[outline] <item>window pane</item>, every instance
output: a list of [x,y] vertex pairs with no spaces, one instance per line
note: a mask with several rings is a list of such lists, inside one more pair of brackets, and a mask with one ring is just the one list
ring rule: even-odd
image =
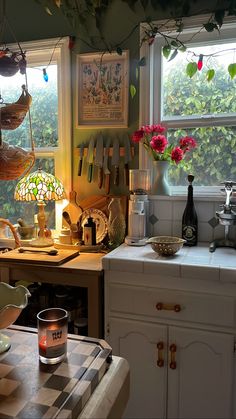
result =
[[185,135],[189,135],[195,138],[198,144],[197,148],[196,148],[185,155],[183,169],[181,166],[175,165],[170,166],[169,173],[169,180],[170,184],[179,186],[186,185],[186,178],[187,174],[191,173],[195,175],[194,185],[199,186],[218,186],[222,181],[230,179],[236,181],[236,127],[226,127],[222,126],[220,127],[197,128],[185,130],[181,129],[177,130],[168,130],[168,141],[176,145],[179,139]]
[[[179,53],[175,59],[169,62],[162,56],[163,72],[163,87],[162,91],[163,113],[162,115],[163,119],[173,117],[211,115],[227,114],[236,112],[236,103],[235,99],[236,89],[235,80],[230,78],[227,70],[228,65],[235,62],[235,53],[232,49],[236,48],[236,43],[228,43],[209,46],[191,47],[184,53]],[[193,56],[190,51],[196,54],[211,54],[214,52],[225,51],[229,51],[213,57],[204,57],[202,70],[197,72],[192,78],[186,75],[186,67],[189,61],[193,61],[197,62],[198,58]],[[206,74],[209,69],[215,69],[215,76],[211,82],[207,82]]]
[[[28,90],[32,97],[32,103],[30,108],[30,112],[32,124],[32,133],[36,148],[45,147],[58,147],[58,108],[57,85],[57,65],[51,65],[47,68],[48,82],[43,79],[43,66],[35,68],[27,67],[27,74]],[[21,93],[21,88],[22,84],[26,84],[25,76],[18,72],[15,76],[7,77],[0,76],[1,95],[5,103],[14,103],[19,97]],[[30,138],[29,116],[28,112],[22,124],[14,130],[6,130],[2,131],[3,141],[25,148],[26,147],[31,147]]]
[[[28,224],[34,224],[34,214],[37,214],[38,212],[37,204],[35,202],[29,203],[31,202],[14,201],[14,193],[15,187],[19,180],[19,179],[12,181],[0,181],[0,217],[8,219],[14,224],[17,223],[17,218],[22,218]],[[54,159],[43,159],[39,158],[41,159],[36,159],[35,166],[31,169],[31,173],[40,167],[47,172],[54,174]],[[46,203],[45,212],[48,218],[47,227],[50,228],[55,228],[55,201]]]

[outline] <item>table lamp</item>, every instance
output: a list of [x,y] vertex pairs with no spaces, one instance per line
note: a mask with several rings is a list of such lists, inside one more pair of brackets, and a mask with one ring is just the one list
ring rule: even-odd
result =
[[45,247],[53,245],[53,239],[50,237],[46,237],[45,232],[46,220],[44,208],[46,204],[44,201],[54,201],[63,199],[66,197],[63,185],[54,175],[47,173],[40,169],[22,178],[17,184],[15,190],[14,196],[15,200],[20,201],[37,201],[38,209],[38,216],[37,214],[39,230],[38,237],[30,242],[30,246],[41,247]]

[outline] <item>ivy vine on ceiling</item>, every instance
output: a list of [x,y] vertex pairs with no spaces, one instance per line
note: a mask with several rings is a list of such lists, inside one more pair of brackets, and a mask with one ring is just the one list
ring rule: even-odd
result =
[[[127,4],[137,18],[136,23],[131,27],[128,34],[114,44],[103,35],[103,20],[106,15],[116,0],[34,0],[42,6],[49,15],[53,15],[58,10],[64,15],[69,22],[72,28],[76,39],[79,39],[92,49],[103,53],[115,51],[121,56],[124,43],[129,39],[140,24],[145,24],[144,37],[140,41],[141,46],[145,41],[150,45],[153,43],[157,35],[163,37],[165,42],[162,51],[165,58],[169,61],[173,60],[180,52],[186,51],[186,45],[180,40],[180,36],[184,29],[183,17],[191,16],[192,7],[197,4],[196,0],[120,0]],[[210,17],[195,34],[191,36],[191,39],[201,31],[204,30],[208,32],[218,31],[219,32],[227,16],[236,16],[236,0],[231,0],[227,1],[215,1],[215,4],[211,3],[211,9],[199,11],[197,14],[210,13]],[[216,52],[209,54],[195,53],[190,51],[190,57],[186,66],[186,74],[191,78],[203,68],[203,63],[207,62],[210,63],[210,58],[216,56]],[[150,10],[155,12],[161,11],[168,15],[167,23],[173,21],[175,29],[174,35],[168,34],[166,25],[162,23],[160,27],[155,24],[151,15]],[[228,72],[232,80],[236,75],[236,63],[232,62],[228,67]],[[206,80],[210,81],[214,78],[215,70],[209,66],[206,72]],[[81,29],[87,31],[86,40],[77,35]],[[145,65],[145,57],[142,57],[137,64],[137,72],[139,67]],[[136,94],[136,89],[134,85],[130,85],[130,92],[132,97]],[[91,26],[98,32],[96,36],[92,35]],[[143,13],[143,18],[140,20],[140,9]]]

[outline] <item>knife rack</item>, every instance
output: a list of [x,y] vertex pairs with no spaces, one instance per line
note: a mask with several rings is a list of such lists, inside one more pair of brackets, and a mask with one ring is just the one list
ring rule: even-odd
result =
[[[125,149],[124,147],[120,147],[120,156],[123,157],[124,157],[125,153]],[[84,147],[83,152],[83,157],[85,157],[87,156],[88,148],[89,147]],[[76,147],[75,151],[75,155],[78,156],[79,156],[80,152],[80,147]],[[113,147],[110,147],[109,150],[109,156],[110,158],[113,154]],[[133,158],[134,156],[134,147],[131,147],[131,152]],[[96,146],[94,149],[94,157],[96,154]],[[105,154],[105,146],[104,148],[104,156]]]

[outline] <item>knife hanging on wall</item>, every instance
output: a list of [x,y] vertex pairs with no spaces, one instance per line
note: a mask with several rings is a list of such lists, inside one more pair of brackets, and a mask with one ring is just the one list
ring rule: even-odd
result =
[[83,157],[84,153],[84,146],[82,143],[79,148],[79,156],[78,171],[78,176],[81,176],[82,172]]
[[87,179],[89,183],[91,183],[93,176],[93,169],[94,151],[94,146],[95,140],[93,136],[92,136],[89,143],[88,150],[87,160],[88,166]]
[[124,139],[124,150],[125,148],[124,155],[124,184],[128,186],[129,186],[129,164],[128,164],[132,159],[131,149],[130,140],[128,134],[127,134]]
[[119,168],[120,154],[119,145],[119,141],[118,137],[115,137],[113,141],[113,147],[112,162],[112,166],[114,166],[114,185],[119,185]]
[[101,189],[103,181],[103,156],[104,150],[102,133],[99,133],[97,138],[96,145],[96,151],[94,164],[97,166],[98,166],[98,185],[99,189]]
[[105,178],[105,190],[106,194],[109,194],[110,190],[110,173],[111,173],[108,166],[109,153],[110,149],[110,141],[108,138],[106,142],[105,153],[103,165],[103,170]]

